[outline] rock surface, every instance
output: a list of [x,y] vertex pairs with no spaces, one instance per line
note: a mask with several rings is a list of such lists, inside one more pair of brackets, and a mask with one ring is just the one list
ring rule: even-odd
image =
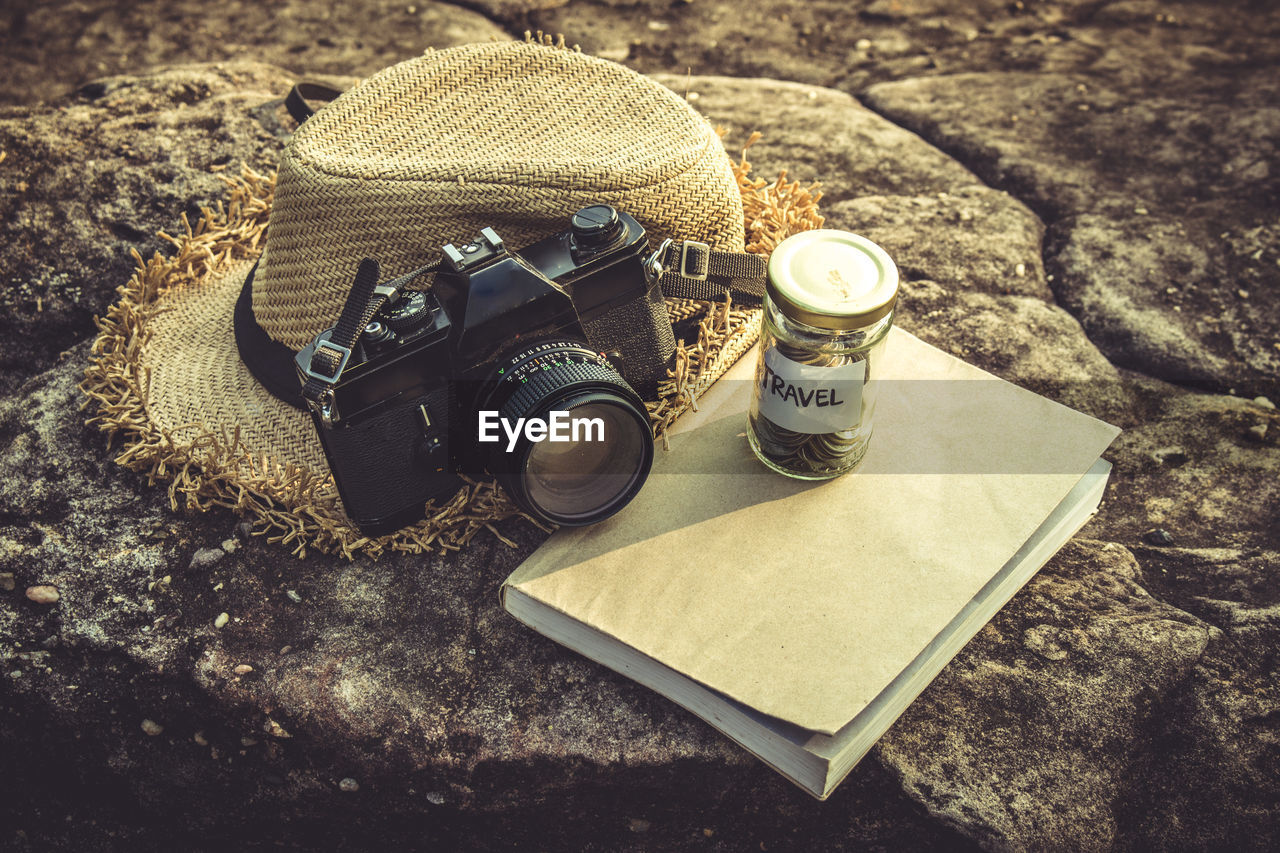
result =
[[1132,754],[1141,748],[1149,718],[1187,678],[1221,631],[1153,597],[1141,586],[1142,572],[1132,553],[1116,544],[1077,539],[1066,547],[1020,594],[1016,605],[996,616],[877,746],[882,761],[945,818],[990,847],[1027,848],[1046,838],[1072,850],[1107,850],[1115,844],[1119,830],[1114,803],[1125,798]]
[[[214,38],[186,4],[81,5],[74,28],[60,3],[18,7],[0,31],[7,65],[42,83],[25,101],[78,87],[98,73],[187,57],[220,61],[98,81],[47,105],[0,112],[5,347],[0,425],[0,841],[13,850],[285,845],[609,849],[849,849],[867,847],[1273,848],[1280,844],[1280,575],[1280,416],[1266,406],[1184,384],[1280,399],[1275,387],[1275,266],[1276,12],[1260,3],[1225,16],[1206,3],[1103,2],[950,4],[935,0],[832,4],[520,2],[469,3],[498,22],[444,4],[376,5],[333,22],[299,4],[239,7],[240,27]],[[238,539],[233,515],[175,513],[164,492],[115,467],[100,435],[81,427],[76,388],[93,325],[132,266],[127,251],[165,248],[151,233],[223,195],[213,166],[269,168],[290,125],[277,103],[294,74],[232,57],[245,49],[298,71],[365,73],[430,44],[517,33],[526,26],[580,33],[583,45],[644,69],[790,76],[796,83],[673,75],[660,78],[724,128],[731,152],[761,130],[748,155],[760,175],[823,180],[828,224],[864,232],[891,250],[905,274],[901,326],[986,369],[1126,428],[1109,453],[1116,468],[1100,515],[955,659],[825,805],[812,802],[760,763],[663,699],[534,635],[502,613],[495,589],[542,535],[516,522],[502,526],[516,550],[486,538],[458,557],[294,560],[272,544]],[[58,601],[39,605],[25,591],[56,587]],[[912,129],[905,130],[863,108],[850,92]],[[75,58],[50,67],[63,38]],[[1153,528],[1168,531],[1169,545],[1148,544]]]
[[[1280,93],[1260,74],[1236,68],[1188,71],[1205,90],[1179,85],[1177,98],[1154,96],[1147,88],[1118,81],[1107,71],[1079,74],[984,73],[879,84],[866,91],[867,103],[973,165],[993,185],[1013,192],[1045,216],[1049,233],[1045,259],[1054,291],[1111,361],[1172,382],[1250,395],[1272,393],[1280,384],[1280,238],[1275,219],[1275,200],[1280,184],[1271,172],[1280,120]],[[1222,86],[1239,87],[1240,97],[1223,102]]]
[[[92,80],[158,65],[200,62],[231,62],[248,58],[317,75],[365,76],[431,47],[510,38],[500,26],[481,13],[430,0],[409,3],[386,0],[366,0],[357,4],[318,4],[297,0],[267,3],[233,0],[214,6],[189,1],[144,0],[122,4],[106,0],[17,0],[8,4],[0,21],[0,38],[9,85],[0,95],[0,103],[27,103],[58,98]],[[542,4],[521,0],[470,3],[488,13],[518,14]]]
[[[191,565],[194,554],[231,534],[237,520],[226,514],[175,515],[165,494],[110,463],[98,436],[80,424],[76,383],[88,348],[82,344],[62,364],[35,378],[0,407],[0,568],[15,575],[19,588],[0,597],[0,742],[7,756],[0,797],[12,816],[5,841],[10,849],[200,846],[214,838],[230,844],[313,846],[497,849],[740,849],[800,840],[824,850],[863,844],[966,846],[961,836],[928,820],[882,769],[869,761],[826,805],[812,800],[700,722],[644,688],[568,652],[517,624],[498,606],[497,585],[546,535],[519,522],[500,526],[515,550],[487,536],[460,555],[356,561],[314,556],[299,561],[256,538],[210,565]],[[20,591],[33,584],[56,585],[62,594],[56,606],[31,603]],[[178,825],[154,816],[182,815]]]
[[928,0],[858,3],[677,4],[628,4],[591,0],[537,13],[531,17],[544,30],[570,32],[583,46],[651,71],[687,67],[693,72],[778,77],[842,89],[956,157],[992,187],[1013,193],[1044,218],[1049,234],[1045,259],[1054,292],[1113,363],[1174,382],[1250,396],[1275,392],[1280,374],[1280,229],[1275,220],[1280,96],[1276,73],[1280,11],[1268,4],[1235,4],[1225,15],[1221,4],[1144,2],[950,3]]
[[292,124],[280,100],[293,81],[281,70],[262,65],[230,64],[129,78],[112,77],[95,81],[54,108],[33,112],[9,107],[0,112],[0,201],[0,265],[5,277],[0,296],[0,335],[12,343],[0,354],[0,389],[10,392],[35,369],[47,367],[62,350],[93,333],[93,315],[101,313],[134,268],[131,249],[147,257],[170,246],[156,232],[181,230],[180,213],[196,223],[201,208],[216,204],[227,194],[217,169],[235,174],[243,164],[268,173]]

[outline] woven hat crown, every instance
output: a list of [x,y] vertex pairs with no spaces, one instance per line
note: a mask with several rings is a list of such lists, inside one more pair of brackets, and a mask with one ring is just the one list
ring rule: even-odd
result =
[[264,251],[253,287],[253,311],[258,324],[275,340],[297,350],[337,320],[360,258],[377,257],[386,276],[405,273],[435,258],[444,243],[470,239],[484,226],[492,226],[514,249],[565,228],[570,213],[599,200],[628,211],[656,238],[698,239],[723,250],[743,249],[743,201],[729,160],[711,126],[672,91],[621,66],[565,49],[527,42],[472,45],[435,51],[390,67],[352,88],[304,123],[290,141],[281,160]]

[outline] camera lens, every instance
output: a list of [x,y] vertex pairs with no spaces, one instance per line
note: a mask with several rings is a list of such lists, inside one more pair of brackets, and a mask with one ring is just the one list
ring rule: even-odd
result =
[[569,403],[566,408],[570,418],[581,422],[603,421],[603,427],[599,432],[613,440],[555,442],[545,441],[532,445],[524,463],[524,487],[529,500],[550,515],[560,518],[562,524],[587,523],[603,517],[601,509],[608,507],[611,513],[622,506],[638,488],[637,479],[648,472],[640,470],[646,457],[644,445],[649,445],[650,460],[652,437],[638,429],[631,411],[607,400],[592,400],[579,405]]
[[603,355],[576,341],[558,340],[534,344],[499,362],[487,392],[480,395],[480,410],[497,410],[502,423],[501,440],[484,445],[489,468],[510,495],[532,516],[561,525],[588,525],[613,515],[637,494],[648,475],[654,455],[652,434],[645,405]]

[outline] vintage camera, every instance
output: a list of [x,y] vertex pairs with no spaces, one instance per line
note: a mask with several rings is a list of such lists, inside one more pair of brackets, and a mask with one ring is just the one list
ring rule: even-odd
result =
[[[450,494],[459,484],[458,473],[491,472],[523,509],[541,520],[564,525],[588,525],[614,514],[631,500],[646,480],[653,458],[652,433],[644,404],[618,367],[644,387],[656,385],[674,345],[643,228],[632,217],[607,205],[591,205],[572,216],[569,229],[514,253],[490,227],[461,249],[449,244],[430,291],[412,290],[413,281],[404,281],[366,326],[336,381],[324,416],[313,409],[313,418],[348,517],[370,536],[389,533],[422,517],[425,501]],[[299,353],[296,362],[304,383],[315,348],[332,335],[330,328]]]

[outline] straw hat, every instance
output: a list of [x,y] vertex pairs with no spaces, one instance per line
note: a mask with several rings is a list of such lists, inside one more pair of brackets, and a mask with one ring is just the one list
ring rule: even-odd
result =
[[[724,250],[744,250],[744,197],[760,232],[748,250],[765,251],[790,231],[818,225],[815,194],[781,180],[772,186],[746,180],[746,161],[733,165],[714,130],[676,94],[627,68],[540,39],[521,43],[480,44],[435,51],[386,69],[352,88],[304,123],[289,141],[274,178],[246,172],[230,185],[229,199],[171,240],[177,253],[143,262],[102,320],[82,387],[95,411],[89,421],[124,440],[117,462],[168,483],[173,507],[229,506],[247,516],[257,530],[303,554],[307,546],[346,553],[458,547],[494,521],[521,513],[492,482],[474,483],[427,511],[424,520],[387,537],[366,538],[345,519],[309,414],[276,398],[254,379],[240,358],[231,318],[252,266],[251,305],[256,324],[277,344],[296,351],[336,321],[360,258],[377,257],[387,278],[432,262],[444,243],[470,238],[488,225],[516,248],[562,229],[573,210],[601,200],[632,213],[654,238],[697,239]],[[649,409],[660,429],[755,340],[759,313],[678,300],[668,304],[675,317],[705,313],[698,342],[677,352],[677,370]]]

